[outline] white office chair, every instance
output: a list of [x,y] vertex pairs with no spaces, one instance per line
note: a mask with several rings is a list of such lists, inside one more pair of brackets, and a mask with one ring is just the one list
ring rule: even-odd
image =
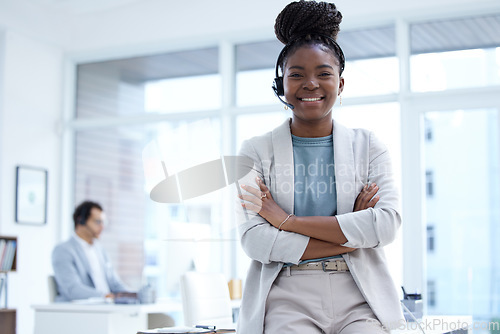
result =
[[232,317],[232,310],[228,286],[224,275],[217,273],[186,272],[181,278],[181,291],[185,326],[206,325],[214,325],[218,328],[235,328]]
[[55,300],[58,294],[58,290],[56,281],[54,276],[53,275],[49,275],[51,276],[48,276],[48,285],[49,299],[50,303],[53,303]]

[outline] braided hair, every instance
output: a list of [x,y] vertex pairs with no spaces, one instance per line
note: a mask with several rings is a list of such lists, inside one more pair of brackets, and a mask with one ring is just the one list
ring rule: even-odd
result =
[[280,12],[275,21],[275,32],[276,36],[285,46],[278,59],[279,66],[282,70],[288,57],[292,54],[299,48],[305,45],[320,45],[333,53],[338,61],[340,68],[340,75],[342,74],[345,62],[343,53],[340,47],[336,42],[339,26],[342,20],[342,15],[333,3],[300,0],[289,4]]

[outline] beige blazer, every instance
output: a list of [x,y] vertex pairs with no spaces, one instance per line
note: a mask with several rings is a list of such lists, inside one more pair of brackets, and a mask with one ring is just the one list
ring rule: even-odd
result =
[[[394,240],[401,221],[399,210],[399,197],[393,177],[391,164],[387,148],[370,132],[363,129],[349,129],[333,121],[333,143],[337,200],[337,218],[341,228],[348,241],[343,245],[359,249],[343,255],[358,287],[379,320],[388,328],[394,328],[400,325],[403,319],[397,291],[387,268],[383,247]],[[238,334],[262,334],[266,299],[273,282],[285,262],[298,264],[310,238],[300,234],[278,230],[257,214],[246,210],[240,210],[239,215],[239,232],[242,246],[247,255],[252,259],[245,285],[238,324]],[[239,182],[256,187],[255,176],[264,180],[277,204],[287,212],[294,213],[294,172],[293,151],[289,119],[273,131],[246,141],[242,145],[240,154],[249,158],[253,162],[252,171]],[[352,213],[355,200],[364,185],[374,181],[379,187],[380,200],[375,207]]]

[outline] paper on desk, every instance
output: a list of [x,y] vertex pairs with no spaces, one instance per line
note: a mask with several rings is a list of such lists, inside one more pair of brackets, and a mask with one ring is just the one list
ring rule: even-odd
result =
[[213,330],[209,330],[201,328],[196,328],[184,326],[177,326],[175,327],[169,327],[153,329],[142,331],[137,332],[137,334],[148,334],[157,333],[168,334],[189,333],[215,333],[215,331]]

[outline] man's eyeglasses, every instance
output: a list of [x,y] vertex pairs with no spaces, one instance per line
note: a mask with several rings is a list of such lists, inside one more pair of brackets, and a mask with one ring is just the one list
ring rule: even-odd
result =
[[93,219],[93,222],[99,225],[103,225],[105,223],[104,220],[98,219]]

